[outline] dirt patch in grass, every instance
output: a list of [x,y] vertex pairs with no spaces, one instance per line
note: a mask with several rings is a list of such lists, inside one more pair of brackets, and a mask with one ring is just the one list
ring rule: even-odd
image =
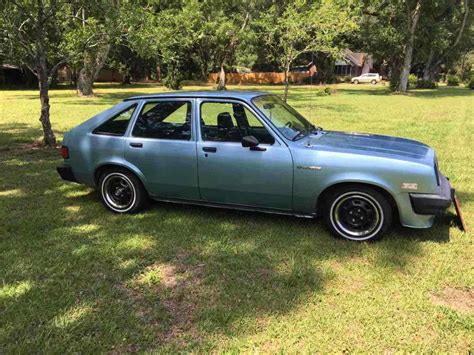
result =
[[474,311],[474,289],[460,289],[448,287],[438,294],[431,294],[430,296],[431,300],[434,304],[439,305],[446,306],[454,309],[460,312],[466,313]]
[[202,269],[200,266],[192,267],[183,263],[183,256],[180,256],[171,263],[165,263],[160,266],[161,274],[161,287],[165,289],[166,296],[162,301],[172,320],[170,328],[161,336],[161,342],[167,343],[173,340],[185,348],[186,340],[183,336],[187,338],[198,339],[198,331],[195,326],[193,319],[197,308],[197,302],[198,296],[201,292]]

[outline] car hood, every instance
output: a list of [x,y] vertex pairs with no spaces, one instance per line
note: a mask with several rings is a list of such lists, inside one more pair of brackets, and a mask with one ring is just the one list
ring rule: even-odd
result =
[[433,149],[423,143],[408,139],[397,137],[360,133],[329,131],[325,131],[314,135],[309,136],[305,139],[301,139],[308,149],[309,148],[324,150],[339,151],[349,153],[378,156],[387,158],[432,164],[434,157],[434,153]]

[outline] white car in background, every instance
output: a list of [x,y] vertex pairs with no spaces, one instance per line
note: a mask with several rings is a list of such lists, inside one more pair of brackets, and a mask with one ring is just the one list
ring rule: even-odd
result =
[[370,83],[374,85],[381,81],[382,78],[381,77],[378,73],[367,73],[351,79],[351,82],[355,84],[364,83]]

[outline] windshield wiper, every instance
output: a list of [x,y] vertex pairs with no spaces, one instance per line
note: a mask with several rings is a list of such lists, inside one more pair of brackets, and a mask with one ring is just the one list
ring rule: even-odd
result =
[[292,138],[292,141],[295,141],[301,137],[303,137],[309,134],[311,132],[303,130],[299,132]]
[[319,126],[317,126],[311,125],[311,132],[318,132],[323,130],[323,128]]

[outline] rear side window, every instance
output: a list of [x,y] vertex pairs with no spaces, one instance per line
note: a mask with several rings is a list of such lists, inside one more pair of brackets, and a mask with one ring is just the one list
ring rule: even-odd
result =
[[191,140],[191,102],[187,101],[160,101],[146,103],[136,122],[132,132],[132,136],[159,139],[182,140]]
[[95,134],[108,135],[119,136],[123,136],[126,131],[131,118],[135,110],[137,105],[135,104],[114,116],[110,119],[98,127],[92,132]]

